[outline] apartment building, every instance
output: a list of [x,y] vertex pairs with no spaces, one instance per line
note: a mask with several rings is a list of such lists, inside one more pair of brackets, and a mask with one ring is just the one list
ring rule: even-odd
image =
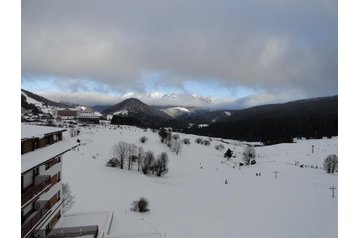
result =
[[62,215],[62,184],[61,180],[62,160],[62,155],[66,152],[77,146],[77,142],[63,140],[63,133],[67,129],[60,128],[22,124],[21,129],[21,238],[43,237],[50,232]]

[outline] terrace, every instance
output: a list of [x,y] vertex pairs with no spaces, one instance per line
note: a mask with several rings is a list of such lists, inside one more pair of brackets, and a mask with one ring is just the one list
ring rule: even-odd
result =
[[24,189],[24,190],[21,195],[21,208],[23,208],[30,203],[36,199],[43,193],[51,186],[51,177],[49,176],[41,176],[43,175],[36,177],[36,179],[35,184]]
[[50,205],[49,201],[39,201],[35,203],[35,208],[34,212],[31,213],[22,224],[21,229],[21,237],[23,238],[30,237],[30,236],[41,221],[51,212]]

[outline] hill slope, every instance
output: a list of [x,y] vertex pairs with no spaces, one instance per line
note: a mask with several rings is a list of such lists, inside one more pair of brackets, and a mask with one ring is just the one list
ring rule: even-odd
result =
[[244,140],[252,141],[285,140],[292,137],[314,137],[318,138],[324,136],[338,136],[338,96],[331,97],[317,98],[290,102],[281,104],[265,105],[232,112],[231,116],[225,117],[212,124],[208,127],[202,128],[191,128],[184,130],[188,133]]
[[[320,168],[325,157],[338,152],[337,138],[317,140],[299,140],[295,143],[256,147],[258,157],[254,166],[237,166],[246,143],[228,140],[223,142],[213,138],[210,146],[198,145],[194,141],[199,136],[180,134],[180,138],[188,138],[193,142],[189,145],[184,145],[178,156],[159,140],[158,134],[133,127],[123,126],[111,126],[103,127],[97,126],[96,129],[83,128],[80,138],[84,143],[80,145],[79,150],[70,151],[63,156],[63,181],[69,183],[76,200],[70,212],[74,214],[101,211],[114,211],[114,216],[109,235],[116,237],[135,236],[154,237],[153,232],[160,232],[162,237],[181,238],[197,238],[240,237],[261,238],[266,237],[315,238],[338,237],[338,198],[331,198],[330,186],[338,187],[337,174],[327,174]],[[154,175],[144,175],[136,170],[136,163],[131,171],[104,166],[114,145],[120,141],[143,146],[144,151],[151,150],[157,155],[164,151],[169,155],[169,172],[160,178]],[[130,211],[130,203],[143,196],[148,199],[150,212],[143,214]],[[221,143],[235,152],[236,157],[228,160],[223,157],[224,151],[217,151],[214,146]],[[143,144],[138,141],[141,136],[146,136],[149,140]],[[304,168],[294,165],[295,161],[310,167]],[[315,145],[315,153],[311,153],[311,145]],[[275,180],[274,171],[279,171],[278,176]],[[259,171],[262,176],[255,176]],[[228,184],[223,183],[228,179]]]

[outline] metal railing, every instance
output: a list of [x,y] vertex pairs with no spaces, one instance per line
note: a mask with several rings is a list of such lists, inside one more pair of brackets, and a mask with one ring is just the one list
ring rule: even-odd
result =
[[35,179],[37,180],[34,185],[27,188],[25,190],[21,195],[21,206],[25,205],[26,203],[35,197],[40,194],[50,185],[51,185],[51,177],[49,176],[37,176],[39,177]]
[[58,228],[54,228],[49,231],[45,236],[47,238],[52,238],[71,237],[78,237],[82,236],[91,235],[94,237],[92,238],[96,238],[98,234],[98,227],[97,225],[93,225],[91,226],[84,226],[72,227]]
[[22,238],[27,237],[32,233],[34,229],[44,216],[49,213],[50,209],[50,205],[49,201],[39,201],[35,203],[35,211],[22,223],[21,230],[21,236]]

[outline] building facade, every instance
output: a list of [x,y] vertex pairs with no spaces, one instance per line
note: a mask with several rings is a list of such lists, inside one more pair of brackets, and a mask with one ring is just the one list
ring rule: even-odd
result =
[[48,127],[22,124],[21,149],[21,237],[25,238],[40,237],[39,230],[48,234],[55,225],[62,215],[62,184],[61,180],[62,164],[62,155],[66,152],[77,146],[75,142],[64,141],[62,134],[65,130],[61,128]]

